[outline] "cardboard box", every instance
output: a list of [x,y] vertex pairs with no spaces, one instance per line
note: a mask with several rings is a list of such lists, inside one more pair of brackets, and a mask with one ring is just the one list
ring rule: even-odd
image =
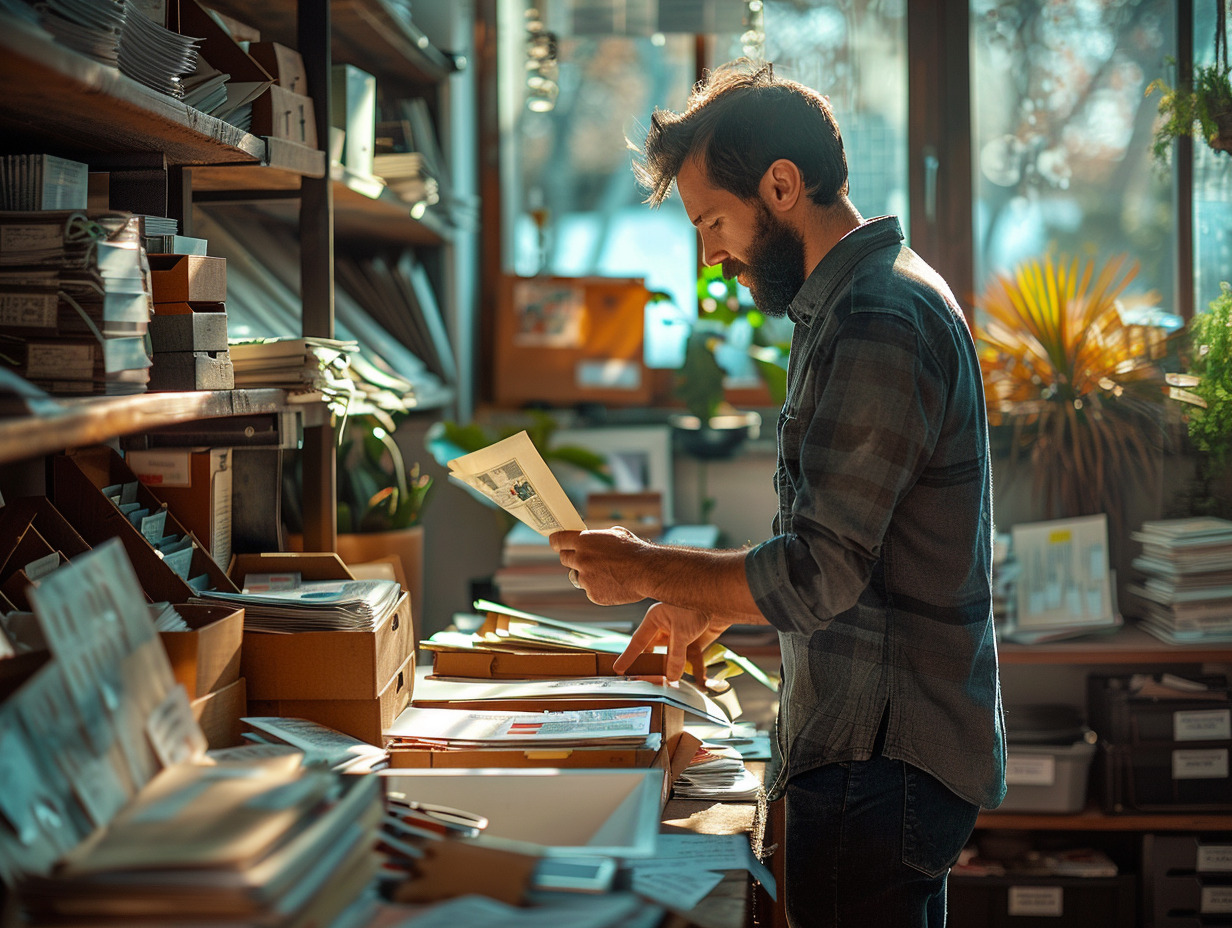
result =
[[[440,676],[466,677],[496,679],[526,679],[614,675],[612,665],[618,655],[597,652],[445,650],[429,649],[432,655],[434,673]],[[666,654],[641,654],[625,673],[630,675],[659,676],[665,673]]]
[[176,303],[191,302],[218,303],[226,301],[226,259],[222,257],[187,255],[149,255],[148,259],[150,264],[153,298],[155,303]]
[[247,714],[247,707],[244,678],[240,678],[224,687],[191,701],[190,705],[193,714],[203,731],[210,749],[238,746],[243,743],[241,718]]
[[277,85],[296,94],[308,95],[306,71],[302,57],[297,50],[276,42],[258,42],[249,44],[248,51],[249,56],[274,78]]
[[148,388],[153,391],[229,390],[234,388],[234,368],[228,352],[224,350],[219,352],[193,351],[160,352],[153,355]]
[[314,106],[312,98],[274,84],[252,103],[252,121],[250,130],[252,134],[287,140],[315,149],[318,143]]
[[200,304],[196,312],[191,304],[183,303],[159,304],[158,312],[149,320],[149,331],[152,349],[155,354],[169,352],[228,351],[227,317],[225,311],[225,304]]
[[[163,508],[161,501],[140,482],[118,453],[106,446],[91,446],[53,457],[53,502],[62,513],[72,513],[74,527],[86,542],[94,546],[114,537],[122,542],[145,592],[154,601],[185,603],[197,592],[166,563],[155,548],[113,503],[101,493],[102,488],[117,484],[137,483],[137,502],[154,513]],[[193,541],[189,577],[205,576],[212,589],[228,592],[239,592],[226,574],[191,532],[168,510],[163,535],[191,536]]]
[[225,605],[181,604],[175,608],[190,627],[190,631],[159,632],[177,681],[185,687],[191,701],[232,685],[239,679],[244,610]]
[[233,481],[232,448],[161,448],[152,450],[132,450],[126,453],[125,460],[142,484],[150,488],[155,497],[166,505],[179,521],[204,543],[214,560],[221,564],[229,564],[231,556],[232,486]]
[[[274,716],[308,719],[377,746],[383,746],[383,733],[410,703],[414,680],[414,657],[413,652],[393,675],[383,692],[377,698],[355,699],[249,699],[248,714],[255,716]],[[280,638],[297,638],[301,635],[285,635]],[[248,645],[247,640],[244,647],[247,654]],[[319,670],[330,665],[321,664]]]
[[[381,697],[413,658],[413,629],[409,595],[403,594],[396,608],[371,631],[319,631],[284,634],[251,632],[245,635],[240,673],[247,678],[250,700],[373,700]],[[344,579],[352,576],[336,553],[317,553],[242,554],[234,556],[229,573],[239,584],[249,572],[266,573],[299,572],[304,580]],[[413,687],[413,680],[406,680],[407,699]],[[286,714],[280,712],[252,714]]]
[[506,768],[657,768],[664,772],[662,803],[669,798],[672,785],[689,764],[701,743],[697,737],[687,732],[677,732],[673,738],[664,740],[663,746],[657,751],[633,748],[579,748],[550,750],[482,749],[438,752],[394,746],[389,749],[390,766],[395,769]]

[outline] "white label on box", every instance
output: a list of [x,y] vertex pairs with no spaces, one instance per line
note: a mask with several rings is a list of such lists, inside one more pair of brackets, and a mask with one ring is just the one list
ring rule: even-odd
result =
[[60,249],[64,241],[63,228],[60,224],[47,222],[34,224],[8,224],[0,229],[0,253],[10,254],[14,252],[29,251],[39,251],[51,249]]
[[1204,886],[1201,891],[1200,914],[1232,914],[1232,886]]
[[1207,845],[1198,847],[1196,866],[1197,872],[1227,872],[1232,871],[1232,845]]
[[1059,917],[1063,915],[1063,888],[1058,886],[1010,886],[1008,892],[1008,915],[1013,916],[1044,916]]
[[179,487],[191,487],[191,452],[187,450],[170,450],[166,451],[150,451],[130,452],[125,458],[141,483],[148,486]]
[[1188,749],[1172,751],[1172,779],[1204,779],[1225,778],[1229,777],[1229,753],[1227,749]]
[[62,376],[69,372],[84,374],[87,380],[93,376],[96,353],[94,345],[53,344],[52,343],[29,345],[27,349],[26,372],[28,377],[33,378]]
[[1186,710],[1173,712],[1174,741],[1225,740],[1232,739],[1232,709],[1215,709],[1213,710]]
[[1,293],[0,298],[0,325],[34,328],[56,328],[58,299],[57,294],[22,293]]
[[1056,761],[1054,755],[1019,754],[1009,753],[1007,757],[1005,778],[1008,785],[1051,786],[1056,783]]

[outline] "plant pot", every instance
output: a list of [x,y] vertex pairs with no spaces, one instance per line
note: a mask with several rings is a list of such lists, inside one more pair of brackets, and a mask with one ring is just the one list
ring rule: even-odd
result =
[[1232,108],[1228,108],[1212,114],[1217,127],[1217,133],[1208,140],[1211,148],[1217,151],[1222,151],[1232,155]]
[[717,459],[728,458],[749,438],[756,438],[760,432],[761,416],[753,411],[735,414],[715,416],[703,424],[699,418],[692,415],[682,414],[669,417],[669,421],[680,442],[681,449],[698,459]]
[[[422,625],[423,581],[423,525],[416,525],[405,529],[368,533],[346,533],[337,535],[336,551],[343,562],[349,565],[381,560],[392,556],[397,559],[393,564],[395,576],[410,593],[416,646]],[[288,533],[287,540],[289,550],[303,551],[303,535]]]

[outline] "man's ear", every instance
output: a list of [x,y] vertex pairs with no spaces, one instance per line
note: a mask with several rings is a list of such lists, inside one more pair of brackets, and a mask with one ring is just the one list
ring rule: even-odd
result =
[[803,192],[802,176],[797,165],[789,159],[778,159],[767,168],[759,184],[759,192],[764,201],[771,210],[782,212],[789,212],[795,207]]

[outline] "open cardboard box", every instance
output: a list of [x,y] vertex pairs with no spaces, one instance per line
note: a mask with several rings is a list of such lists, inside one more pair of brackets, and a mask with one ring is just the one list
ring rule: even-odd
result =
[[657,768],[641,770],[551,769],[500,770],[475,768],[464,770],[381,770],[389,796],[447,806],[487,817],[488,824],[478,841],[547,856],[609,856],[640,859],[654,854],[659,828],[664,772]]
[[307,719],[377,746],[383,745],[383,732],[392,726],[394,720],[410,703],[414,680],[414,654],[412,653],[395,673],[382,693],[377,698],[355,699],[249,699],[248,715]]
[[[397,605],[372,631],[313,631],[285,634],[250,632],[244,636],[240,671],[248,681],[248,699],[264,701],[380,700],[413,656],[413,628],[409,595],[404,593]],[[314,553],[237,554],[232,560],[228,574],[241,586],[246,574],[299,572],[303,580],[352,579],[350,571],[335,553]],[[413,686],[413,660],[402,684],[408,698]],[[282,712],[260,713],[253,714],[286,715]]]
[[237,746],[243,744],[241,719],[247,714],[247,707],[244,678],[240,678],[225,686],[191,701],[190,705],[193,715],[205,735],[208,747],[212,749]]
[[[165,508],[153,493],[143,485],[118,453],[106,446],[93,446],[68,452],[53,459],[53,500],[60,513],[71,513],[74,527],[86,542],[96,546],[113,537],[120,538],[144,590],[152,600],[182,603],[197,595],[196,591],[165,562],[156,549],[114,504],[101,493],[102,488],[118,484],[136,483],[137,502],[153,513]],[[191,536],[193,544],[189,577],[206,576],[212,588],[219,591],[238,592],[227,575],[195,537],[168,511],[163,535]]]
[[227,605],[183,604],[176,606],[176,610],[190,627],[189,631],[160,632],[160,637],[170,660],[175,679],[184,685],[190,700],[202,697],[235,683],[240,677],[241,652],[244,610]]

